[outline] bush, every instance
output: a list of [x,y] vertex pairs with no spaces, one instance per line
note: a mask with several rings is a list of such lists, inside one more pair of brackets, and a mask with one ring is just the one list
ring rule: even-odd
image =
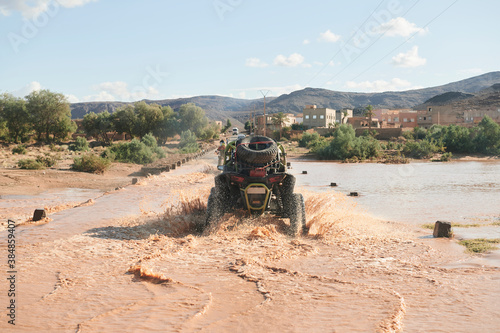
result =
[[[102,157],[107,158],[121,162],[128,163],[145,164],[153,162],[159,158],[165,157],[165,154],[160,147],[156,146],[156,141],[153,136],[154,143],[148,138],[148,134],[143,138],[145,142],[134,139],[130,142],[117,144],[110,147],[102,154]],[[151,145],[153,146],[148,146],[147,144]]]
[[24,159],[18,161],[18,167],[21,169],[37,170],[44,169],[46,168],[44,164],[36,160],[32,159]]
[[181,136],[180,143],[179,142],[180,153],[193,153],[198,151],[199,147],[197,141],[196,135],[189,130],[181,132]]
[[405,155],[413,157],[419,159],[427,159],[432,157],[436,153],[441,149],[436,145],[434,140],[429,141],[427,140],[422,140],[420,141],[410,141],[406,142],[402,150]]
[[51,167],[55,165],[57,161],[55,157],[48,155],[44,156],[38,156],[36,159],[36,161],[40,163],[44,166],[47,167]]
[[155,137],[150,133],[148,133],[142,137],[141,142],[145,144],[147,146],[151,148],[157,147],[157,142]]
[[298,141],[299,143],[299,147],[308,147],[308,146],[311,141],[315,141],[319,140],[320,136],[317,132],[309,133],[305,132],[304,134],[303,132],[302,138]]
[[21,154],[23,155],[27,153],[27,151],[26,146],[22,145],[19,145],[17,146],[12,149],[12,153],[15,154]]
[[350,125],[343,124],[334,132],[333,139],[330,143],[319,150],[318,153],[322,158],[330,159],[349,160],[365,160],[363,159],[378,157],[381,149],[379,141],[370,136],[357,137],[356,138],[354,128]]
[[88,151],[89,149],[89,144],[86,138],[84,137],[78,137],[75,139],[75,143],[70,146],[70,149],[74,151]]
[[52,142],[49,146],[49,149],[54,152],[61,152],[65,151],[67,146],[62,146],[56,145],[53,143]]
[[110,166],[111,162],[107,159],[91,154],[88,154],[81,157],[74,158],[74,162],[71,166],[72,170],[84,172],[94,173],[101,174]]
[[452,157],[452,153],[451,152],[447,152],[443,154],[442,155],[440,159],[440,161],[445,162],[446,162],[450,161]]

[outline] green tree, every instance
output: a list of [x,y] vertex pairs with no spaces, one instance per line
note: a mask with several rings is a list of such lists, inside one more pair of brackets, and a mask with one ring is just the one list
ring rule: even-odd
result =
[[30,115],[31,123],[39,141],[41,141],[43,135],[45,135],[45,140],[50,142],[50,136],[59,137],[64,133],[66,133],[66,135],[74,129],[71,120],[71,112],[69,103],[64,95],[60,93],[55,93],[48,90],[41,90],[39,91],[35,91],[26,96],[27,105],[26,105],[28,112]]
[[134,137],[134,133],[135,125],[137,121],[137,117],[134,111],[134,106],[128,105],[124,107],[117,110],[114,114],[113,124],[115,129],[118,133],[126,133],[132,138]]
[[160,143],[165,143],[169,137],[173,137],[179,133],[179,122],[177,118],[176,114],[170,106],[166,106],[161,108],[163,115],[163,119],[156,128],[153,133]]
[[198,136],[200,135],[202,131],[208,124],[208,120],[205,115],[205,111],[201,108],[197,106],[193,103],[182,104],[179,110],[178,114],[180,121],[180,127],[181,131],[185,131],[189,130]]
[[145,135],[149,133],[153,132],[160,126],[164,118],[162,110],[160,106],[156,104],[148,104],[143,101],[134,104],[134,112],[136,115],[136,120],[134,130],[134,134],[141,138]]
[[54,139],[63,140],[67,139],[70,135],[72,133],[76,132],[77,128],[77,127],[76,123],[69,118],[68,117],[64,117],[58,122],[54,125],[53,129],[53,133]]
[[371,132],[372,118],[374,114],[373,110],[373,106],[371,105],[366,105],[364,113],[365,117],[368,117],[369,125],[369,129]]
[[451,152],[464,153],[472,152],[474,148],[474,145],[471,134],[469,129],[465,127],[456,125],[448,125],[444,130],[444,138],[443,143],[447,151]]
[[252,121],[248,120],[249,121],[246,121],[244,126],[245,130],[246,130],[250,133],[252,133],[254,130],[254,125]]
[[10,139],[17,143],[27,136],[31,129],[30,122],[30,117],[26,107],[26,104],[24,100],[20,98],[16,98],[10,94],[3,94],[0,98],[0,111],[1,117],[5,122],[5,126],[7,127]]
[[112,138],[108,138],[107,132],[115,132],[114,119],[113,115],[106,111],[96,114],[93,112],[86,114],[83,119],[83,127],[86,134],[95,138],[103,142],[110,143],[112,140]]
[[500,125],[496,123],[489,117],[485,116],[481,121],[478,126],[478,131],[476,135],[475,141],[476,145],[476,150],[483,153],[491,155],[500,155]]
[[321,157],[329,159],[337,159],[344,160],[352,158],[357,158],[361,160],[379,156],[381,147],[378,140],[369,135],[360,137],[355,137],[355,131],[351,125],[345,124],[341,124],[336,130],[333,135],[333,139],[328,146],[322,147],[318,151],[318,153]]
[[275,126],[279,126],[280,135],[279,139],[281,140],[282,133],[282,129],[288,119],[288,117],[282,112],[281,112],[274,114],[272,117],[272,122]]

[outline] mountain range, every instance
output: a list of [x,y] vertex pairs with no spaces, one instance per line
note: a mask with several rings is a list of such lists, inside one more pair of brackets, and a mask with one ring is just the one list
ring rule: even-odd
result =
[[[356,109],[370,104],[377,108],[410,108],[423,105],[427,103],[445,104],[459,100],[468,100],[483,90],[490,89],[497,92],[495,88],[500,82],[500,71],[496,71],[439,86],[405,91],[392,91],[376,93],[343,92],[317,88],[307,88],[277,97],[266,97],[266,113],[270,114],[280,112],[292,113],[296,114],[301,113],[305,105],[312,104],[322,107],[337,109],[347,108]],[[187,98],[156,100],[144,100],[148,103],[155,103],[163,106],[170,105],[175,111],[184,103],[194,103],[204,109],[208,118],[214,120],[224,120],[228,118],[244,122],[255,109],[257,114],[261,114],[264,107],[264,99],[241,99],[219,96],[196,96]],[[105,111],[111,112],[130,103],[124,102],[88,102],[71,104],[72,114],[72,119],[78,119],[90,112],[98,113]]]

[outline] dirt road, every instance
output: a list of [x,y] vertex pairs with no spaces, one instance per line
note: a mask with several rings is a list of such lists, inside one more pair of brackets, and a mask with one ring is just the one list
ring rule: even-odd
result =
[[[213,182],[215,157],[208,154],[204,159],[190,162],[179,170],[146,179],[138,184],[96,198],[93,203],[53,214],[49,223],[37,226],[19,226],[15,231],[17,239],[16,326],[9,325],[5,314],[0,322],[1,332],[194,332],[494,332],[500,330],[500,320],[497,315],[500,304],[500,269],[462,264],[468,257],[460,247],[428,240],[427,233],[402,224],[374,219],[357,208],[354,201],[339,193],[319,194],[302,192],[305,197],[310,234],[293,239],[284,234],[288,221],[267,216],[252,219],[241,212],[228,214],[212,234],[196,234],[193,227],[197,220],[204,218],[205,202]],[[7,256],[7,231],[0,232],[0,252]],[[7,284],[1,283],[1,307],[8,307]],[[8,270],[3,261],[2,274]]]

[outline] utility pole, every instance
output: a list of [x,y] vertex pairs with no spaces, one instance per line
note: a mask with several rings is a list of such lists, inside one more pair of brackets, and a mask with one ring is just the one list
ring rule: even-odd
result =
[[260,91],[264,98],[264,128],[263,135],[266,136],[266,127],[267,123],[266,112],[266,97],[270,90],[267,90],[265,94],[264,94],[263,90],[260,90]]
[[255,107],[254,105],[254,109],[252,113],[251,126],[251,134],[254,134],[255,130]]

